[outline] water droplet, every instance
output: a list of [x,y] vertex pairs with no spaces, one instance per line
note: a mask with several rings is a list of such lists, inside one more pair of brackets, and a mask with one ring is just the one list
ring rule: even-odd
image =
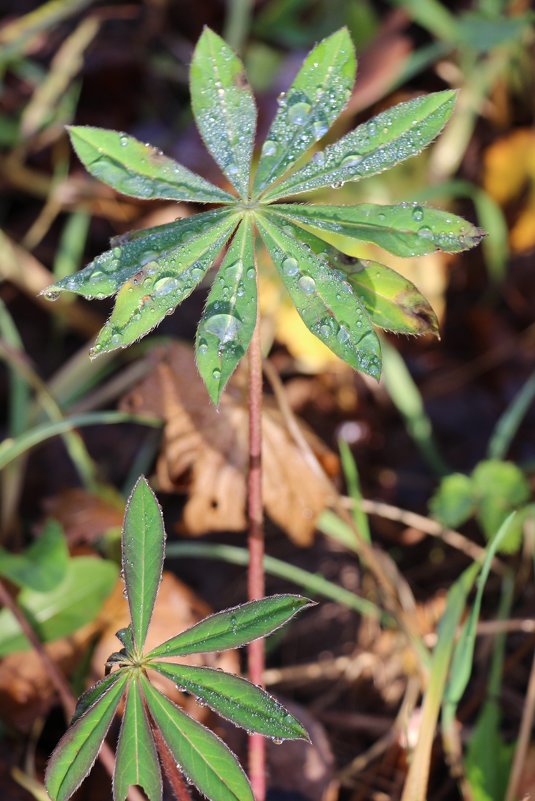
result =
[[54,301],[58,300],[59,297],[61,293],[59,291],[50,289],[44,292],[44,296],[46,300],[54,302]]
[[154,296],[163,296],[175,291],[180,287],[181,283],[178,278],[171,276],[164,276],[156,281],[154,285]]
[[323,166],[325,162],[325,155],[323,151],[318,151],[313,155],[312,160],[313,163],[319,166]]
[[328,132],[328,127],[326,123],[317,119],[313,124],[313,129],[314,135],[316,140],[318,140],[324,136]]
[[415,206],[412,212],[412,217],[416,222],[420,222],[422,221],[424,216],[424,212],[421,206]]
[[232,614],[230,619],[231,627],[233,634],[237,634],[238,627],[236,615]]
[[215,314],[207,318],[204,323],[204,329],[210,333],[214,334],[219,340],[222,345],[234,339],[238,332],[242,326],[242,322],[234,316],[225,313]]
[[247,276],[250,280],[251,279],[255,277],[255,269],[253,268],[249,268],[247,271]]
[[350,334],[348,328],[345,324],[341,324],[337,336],[338,341],[343,345],[347,345],[350,340]]
[[217,381],[220,379],[221,375],[221,374],[220,370],[216,369],[214,369],[212,373],[212,376],[215,381]]
[[432,240],[434,237],[432,230],[427,226],[422,226],[424,227],[419,228],[418,233],[419,236],[425,239]]
[[290,277],[295,275],[299,272],[298,263],[296,259],[292,257],[288,257],[283,260],[282,265],[283,272],[286,276],[290,276]]
[[321,335],[325,338],[328,338],[331,334],[331,326],[326,323],[325,323],[321,325],[319,330]]
[[119,258],[121,254],[121,248],[119,247],[114,247],[112,250],[112,254],[114,258]]
[[288,109],[288,119],[295,125],[301,126],[306,124],[310,115],[311,108],[310,104],[303,102],[297,102]]
[[373,120],[367,123],[367,132],[369,136],[373,136],[376,134],[377,130],[377,123]]
[[356,166],[362,159],[362,155],[355,153],[354,154],[350,154],[343,159],[341,165],[343,167],[349,167]]
[[310,295],[314,293],[316,289],[316,282],[311,276],[307,275],[302,275],[298,283],[301,290],[306,294]]
[[274,738],[276,737],[272,738],[272,742],[276,745],[280,745],[283,744],[284,740],[283,738]]
[[270,157],[275,155],[277,150],[277,145],[274,141],[270,140],[266,140],[262,148],[261,152],[262,156]]
[[207,352],[208,348],[207,342],[204,340],[199,340],[198,347],[197,349],[200,354],[204,354]]
[[122,147],[126,147],[127,146],[129,142],[129,138],[125,134],[121,134],[120,137],[120,144]]

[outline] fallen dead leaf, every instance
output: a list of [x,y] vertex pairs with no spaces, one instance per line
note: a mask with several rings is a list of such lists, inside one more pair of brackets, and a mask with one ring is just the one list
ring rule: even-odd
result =
[[93,543],[111,529],[122,527],[122,523],[124,511],[124,502],[119,496],[115,497],[110,493],[108,497],[99,496],[80,488],[72,488],[63,491],[45,501],[44,506],[46,513],[60,523],[71,547],[83,543]]
[[[185,507],[183,521],[186,531],[194,536],[217,530],[244,530],[247,524],[245,516],[248,432],[248,415],[244,393],[236,381],[230,384],[218,409],[212,405],[196,369],[191,348],[177,343],[153,350],[154,370],[138,386],[124,397],[120,405],[123,410],[160,416],[166,421],[162,449],[157,465],[157,476],[160,489],[170,492],[188,488],[189,498]],[[330,492],[324,481],[313,472],[304,455],[294,442],[279,411],[269,400],[265,398],[263,416],[263,490],[266,513],[300,546],[311,544],[317,516],[331,502]],[[303,433],[318,458],[331,460],[336,458],[319,439],[303,426]]]

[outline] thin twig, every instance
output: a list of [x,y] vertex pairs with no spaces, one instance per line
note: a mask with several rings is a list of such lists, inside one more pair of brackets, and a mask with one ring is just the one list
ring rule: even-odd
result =
[[530,742],[531,734],[535,713],[535,653],[534,653],[526,698],[524,703],[519,735],[509,779],[505,801],[513,801],[517,796],[518,787],[522,772],[525,766],[527,754]]
[[[76,700],[70,689],[67,681],[48,653],[24,614],[10,594],[1,580],[0,582],[0,601],[12,614],[18,623],[22,631],[31,644],[37,654],[57,691],[67,719],[72,718],[76,704]],[[115,760],[112,749],[104,741],[99,754],[99,759],[109,775],[113,776],[115,765]],[[128,795],[129,801],[144,801],[143,795],[134,787],[130,787]]]
[[[248,580],[248,599],[253,600],[263,597],[265,593],[264,556],[264,538],[262,484],[262,360],[260,332],[260,317],[258,316],[249,349],[249,460],[248,483],[248,520],[249,534],[248,539],[249,557]],[[249,738],[249,772],[255,801],[265,801],[266,791],[265,743],[263,735],[253,734]],[[252,642],[248,647],[248,657],[249,679],[255,684],[262,685],[265,659],[264,642],[261,638]]]

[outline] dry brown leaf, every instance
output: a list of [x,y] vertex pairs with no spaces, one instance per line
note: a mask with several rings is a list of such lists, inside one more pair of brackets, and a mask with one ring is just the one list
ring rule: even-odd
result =
[[[171,573],[164,571],[145,645],[145,653],[191,626],[212,612],[209,606]],[[122,582],[118,582],[116,589],[107,601],[101,616],[106,618],[106,627],[94,651],[92,661],[92,679],[95,681],[103,677],[105,664],[110,654],[118,650],[121,646],[115,635],[118,630],[128,625],[130,621],[128,606],[124,596]],[[220,653],[196,654],[180,658],[181,663],[192,665],[219,668],[232,673],[239,673],[240,669],[239,657],[236,651],[225,651]],[[199,720],[205,720],[209,713],[191,698],[180,693],[174,684],[155,672],[151,672],[150,680],[172,700],[180,704],[191,714]]]
[[121,528],[124,511],[124,502],[118,497],[105,498],[88,492],[81,488],[72,488],[63,491],[45,501],[44,506],[46,513],[60,523],[65,532],[67,540],[71,546],[83,543],[93,543],[111,529]]
[[[184,527],[193,536],[216,530],[243,530],[246,526],[245,514],[248,434],[248,415],[244,394],[235,382],[224,394],[219,409],[213,406],[195,367],[193,353],[189,347],[175,343],[153,351],[154,371],[122,399],[121,408],[133,412],[161,416],[166,422],[162,449],[157,466],[157,475],[160,488],[169,492],[188,488],[189,497],[184,512]],[[263,414],[263,490],[266,512],[289,536],[296,544],[304,546],[312,542],[316,517],[331,502],[330,492],[324,481],[310,467],[305,456],[294,442],[279,411],[266,398]],[[320,440],[303,427],[303,433],[309,444],[320,459],[335,457]]]

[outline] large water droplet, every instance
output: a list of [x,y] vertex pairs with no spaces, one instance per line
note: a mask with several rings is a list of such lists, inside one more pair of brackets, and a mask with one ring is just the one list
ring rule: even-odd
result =
[[318,151],[313,155],[312,160],[313,163],[319,166],[323,166],[325,162],[325,155],[323,151]]
[[44,297],[49,301],[53,301],[51,302],[57,301],[61,293],[59,291],[51,289],[49,289],[44,291]]
[[275,155],[277,150],[277,146],[275,142],[271,140],[266,140],[262,148],[261,152],[262,156],[270,157]]
[[120,144],[122,147],[126,147],[127,146],[129,142],[129,138],[125,134],[121,134],[120,137]]
[[316,284],[315,279],[308,275],[302,275],[298,283],[301,290],[306,294],[310,295],[314,293],[316,289]]
[[154,290],[153,294],[156,296],[163,296],[175,291],[180,287],[180,282],[178,278],[171,276],[164,276],[156,281],[154,285]]
[[212,373],[212,375],[213,379],[217,381],[220,379],[221,375],[221,374],[220,370],[216,369],[214,369]]
[[424,226],[420,228],[419,227],[418,234],[419,236],[425,239],[432,240],[434,237],[432,230],[428,226]]
[[212,315],[205,320],[204,329],[210,333],[214,334],[219,340],[222,345],[234,339],[243,324],[239,319],[232,315],[224,313]]
[[350,154],[343,159],[341,165],[343,167],[352,167],[358,165],[362,158],[361,154],[353,153],[355,154]]
[[200,354],[204,354],[207,352],[208,348],[207,342],[203,339],[201,339],[198,344],[198,348],[197,349]]
[[316,141],[317,140],[323,137],[327,133],[328,129],[328,125],[324,122],[320,120],[316,120],[313,124],[313,130]]
[[298,263],[296,259],[292,257],[288,257],[283,260],[282,265],[283,273],[287,276],[293,276],[297,274],[299,270]]
[[424,215],[424,211],[421,206],[415,206],[412,212],[412,218],[417,222],[421,222],[423,219]]
[[303,102],[297,102],[288,109],[288,118],[293,124],[301,126],[306,124],[310,115],[311,108],[310,104]]
[[338,332],[337,337],[338,341],[343,345],[349,344],[350,338],[350,334],[347,325],[342,323]]

